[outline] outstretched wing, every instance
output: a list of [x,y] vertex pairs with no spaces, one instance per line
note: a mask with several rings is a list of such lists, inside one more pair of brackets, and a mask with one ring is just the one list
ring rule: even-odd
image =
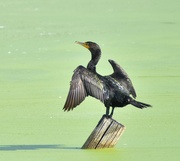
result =
[[130,95],[131,94],[135,99],[136,97],[136,93],[132,83],[128,75],[123,68],[114,61],[112,60],[108,60],[112,67],[114,71],[114,73],[109,76],[113,77],[115,79],[127,89]]
[[78,105],[84,100],[87,95],[87,93],[84,87],[84,85],[81,79],[81,77],[77,68],[74,72],[73,77],[72,75],[72,80],[71,80],[69,92],[63,109],[68,111],[72,109]]
[[72,77],[71,84],[70,82],[70,87],[68,95],[63,109],[66,111],[72,110],[72,109],[78,105],[89,95],[98,99],[103,102],[104,102],[103,93],[103,82],[98,76],[98,75],[89,71],[85,68],[82,66],[80,66],[76,68]]

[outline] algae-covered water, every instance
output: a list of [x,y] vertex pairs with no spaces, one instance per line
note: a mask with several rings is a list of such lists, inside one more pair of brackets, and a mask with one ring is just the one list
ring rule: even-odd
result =
[[[105,1],[101,0],[84,1],[80,0],[69,1],[61,0],[25,0],[8,0],[0,2],[0,115],[0,161],[7,161],[73,161],[109,161],[170,161],[180,161],[180,144],[179,140],[180,132],[180,62],[180,4],[179,0],[168,1],[156,0],[130,0],[126,1],[118,0]],[[153,108],[140,110],[129,105],[125,108],[115,110],[114,118],[126,126],[125,131],[115,148],[99,150],[80,150],[81,147],[105,111],[103,104],[96,100],[89,97],[77,108],[73,111],[68,113],[61,111],[69,89],[69,83],[74,69],[79,65],[86,65],[90,57],[89,51],[73,42],[78,41],[86,41],[88,40],[95,41],[101,46],[103,54],[96,70],[103,75],[111,74],[112,70],[107,60],[112,59],[121,64],[130,76],[137,91],[137,100],[152,104]]]

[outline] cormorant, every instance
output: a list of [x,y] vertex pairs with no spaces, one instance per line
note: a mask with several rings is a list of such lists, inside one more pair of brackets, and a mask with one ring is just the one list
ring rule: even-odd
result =
[[[70,85],[69,93],[68,94],[67,99],[64,106],[64,111],[68,111],[72,110],[84,100],[87,96],[91,96],[96,98],[100,100],[105,105],[106,109],[106,116],[108,117],[112,117],[114,110],[115,107],[123,107],[129,104],[142,109],[147,107],[151,107],[151,105],[134,100],[130,95],[132,95],[135,99],[136,97],[136,93],[131,81],[129,77],[125,71],[114,61],[112,60],[108,60],[112,67],[114,71],[111,75],[106,76],[102,76],[96,72],[96,66],[101,56],[101,50],[98,44],[88,41],[84,43],[80,42],[75,42],[87,48],[91,53],[91,59],[88,64],[86,68],[80,65],[74,71]],[[110,107],[112,107],[112,111],[111,112],[109,116],[109,111]]]

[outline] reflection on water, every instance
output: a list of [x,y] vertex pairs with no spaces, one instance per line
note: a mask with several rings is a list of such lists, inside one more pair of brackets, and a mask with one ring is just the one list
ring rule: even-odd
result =
[[66,149],[70,150],[81,149],[78,147],[68,147],[62,144],[54,144],[50,145],[1,145],[0,147],[0,151],[9,151],[24,150],[33,150],[48,149]]

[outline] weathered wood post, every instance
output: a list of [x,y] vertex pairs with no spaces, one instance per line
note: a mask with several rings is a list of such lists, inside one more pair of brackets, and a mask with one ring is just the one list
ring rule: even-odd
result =
[[115,120],[111,118],[108,118],[104,116],[102,116],[102,117],[97,125],[88,138],[82,147],[82,149],[94,149],[107,148],[111,148],[115,146],[120,137],[122,133],[125,129],[125,126],[119,123]]

